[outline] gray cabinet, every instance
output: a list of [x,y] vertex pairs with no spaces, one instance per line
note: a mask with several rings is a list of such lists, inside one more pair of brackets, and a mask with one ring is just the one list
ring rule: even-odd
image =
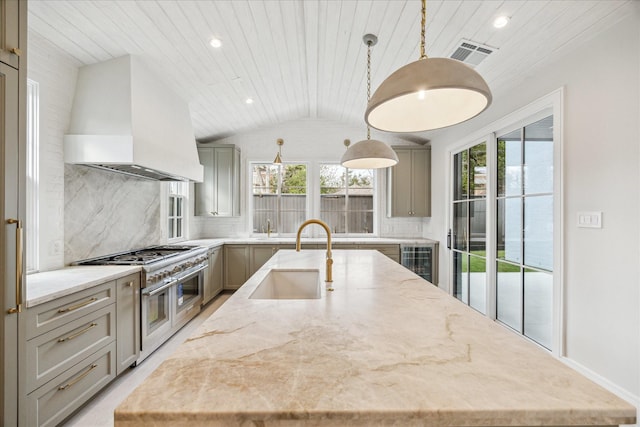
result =
[[250,249],[249,245],[224,245],[224,289],[238,289],[244,284],[249,277],[249,271]]
[[21,25],[26,25],[26,20],[20,20],[20,16],[21,12],[20,7],[22,2],[18,0],[2,0],[0,3],[0,62],[7,64],[14,68],[18,69],[20,60],[24,53],[24,46],[21,45],[23,41],[20,36]]
[[240,150],[233,145],[220,145],[212,146],[199,146],[198,150],[200,161],[204,168],[204,182],[195,184],[195,216],[202,216],[227,217],[240,215]]
[[119,375],[137,361],[140,351],[140,275],[137,273],[116,280],[117,312],[116,324],[117,330],[117,359],[116,374]]
[[256,245],[251,245],[250,252],[250,256],[249,277],[252,275],[264,265],[279,249],[279,245],[267,245],[260,244]]
[[387,216],[392,217],[427,217],[431,215],[431,152],[430,147],[397,147],[393,147],[399,158],[398,164],[388,169],[387,182],[388,186],[387,197]]
[[203,294],[203,305],[207,303],[222,291],[224,283],[223,280],[223,272],[224,268],[223,261],[223,246],[218,246],[220,247],[211,248],[208,253],[208,268],[205,274]]
[[117,345],[116,338],[117,296],[117,284],[125,281],[115,280],[27,309],[25,313],[25,370],[22,419],[21,424],[32,426],[53,426],[58,424],[112,380],[116,375]]

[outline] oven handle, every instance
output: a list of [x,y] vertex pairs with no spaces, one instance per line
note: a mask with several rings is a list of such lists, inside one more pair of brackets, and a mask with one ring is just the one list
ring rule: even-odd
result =
[[183,276],[160,287],[148,292],[143,291],[143,295],[151,297],[161,292],[170,287],[175,285],[186,278],[196,274],[203,270],[207,268],[208,264],[195,270],[191,271]]

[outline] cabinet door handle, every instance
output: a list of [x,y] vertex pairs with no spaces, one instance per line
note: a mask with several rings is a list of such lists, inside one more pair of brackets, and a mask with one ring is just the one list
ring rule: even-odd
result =
[[58,310],[58,313],[64,313],[76,310],[94,302],[97,301],[97,297],[93,297],[88,300],[81,303],[77,304],[76,305],[61,309]]
[[97,323],[91,323],[89,326],[78,332],[74,334],[67,336],[68,337],[58,339],[58,342],[62,343],[73,339],[87,332],[94,327],[97,326]]
[[20,57],[22,53],[21,49],[17,48],[12,48],[10,49],[10,53],[11,53],[19,57]]
[[128,282],[126,286],[129,287],[133,287],[133,283],[135,282],[131,281],[129,282]]
[[11,308],[7,311],[8,314],[19,313],[22,311],[22,296],[23,264],[23,230],[22,221],[17,219],[6,219],[7,224],[16,224],[16,246],[15,251],[16,261],[15,296],[15,307]]
[[96,364],[92,364],[86,371],[65,385],[61,386],[58,387],[58,390],[64,390],[72,386],[78,382],[86,376],[94,369],[99,365]]

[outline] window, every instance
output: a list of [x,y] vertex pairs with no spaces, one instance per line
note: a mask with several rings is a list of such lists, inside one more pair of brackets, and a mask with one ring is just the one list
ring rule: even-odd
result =
[[296,233],[298,228],[307,218],[307,164],[277,164],[253,163],[251,167],[252,179],[252,227],[253,233],[272,233],[287,234]]
[[169,182],[169,193],[168,200],[169,204],[168,209],[168,240],[174,240],[184,238],[186,234],[185,231],[185,217],[186,197],[188,190],[188,183],[184,182]]
[[374,189],[373,169],[365,169],[351,170],[335,164],[321,164],[320,169],[320,218],[330,226],[334,234],[369,234],[373,233],[374,221],[374,203],[373,199]]
[[39,244],[38,239],[39,233],[38,229],[39,221],[39,139],[39,84],[31,80],[27,80],[27,131],[26,135],[27,143],[26,197],[26,222],[25,227],[30,238],[26,239],[26,269],[28,273],[37,271],[39,267]]

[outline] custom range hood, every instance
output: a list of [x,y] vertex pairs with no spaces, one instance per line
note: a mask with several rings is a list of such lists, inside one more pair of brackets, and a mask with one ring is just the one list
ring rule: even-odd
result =
[[68,135],[64,135],[64,158],[66,163],[85,165],[148,179],[167,181],[203,181],[203,167],[199,161],[188,105],[175,94],[155,75],[147,68],[139,57],[128,55],[104,62],[83,67],[79,70]]

